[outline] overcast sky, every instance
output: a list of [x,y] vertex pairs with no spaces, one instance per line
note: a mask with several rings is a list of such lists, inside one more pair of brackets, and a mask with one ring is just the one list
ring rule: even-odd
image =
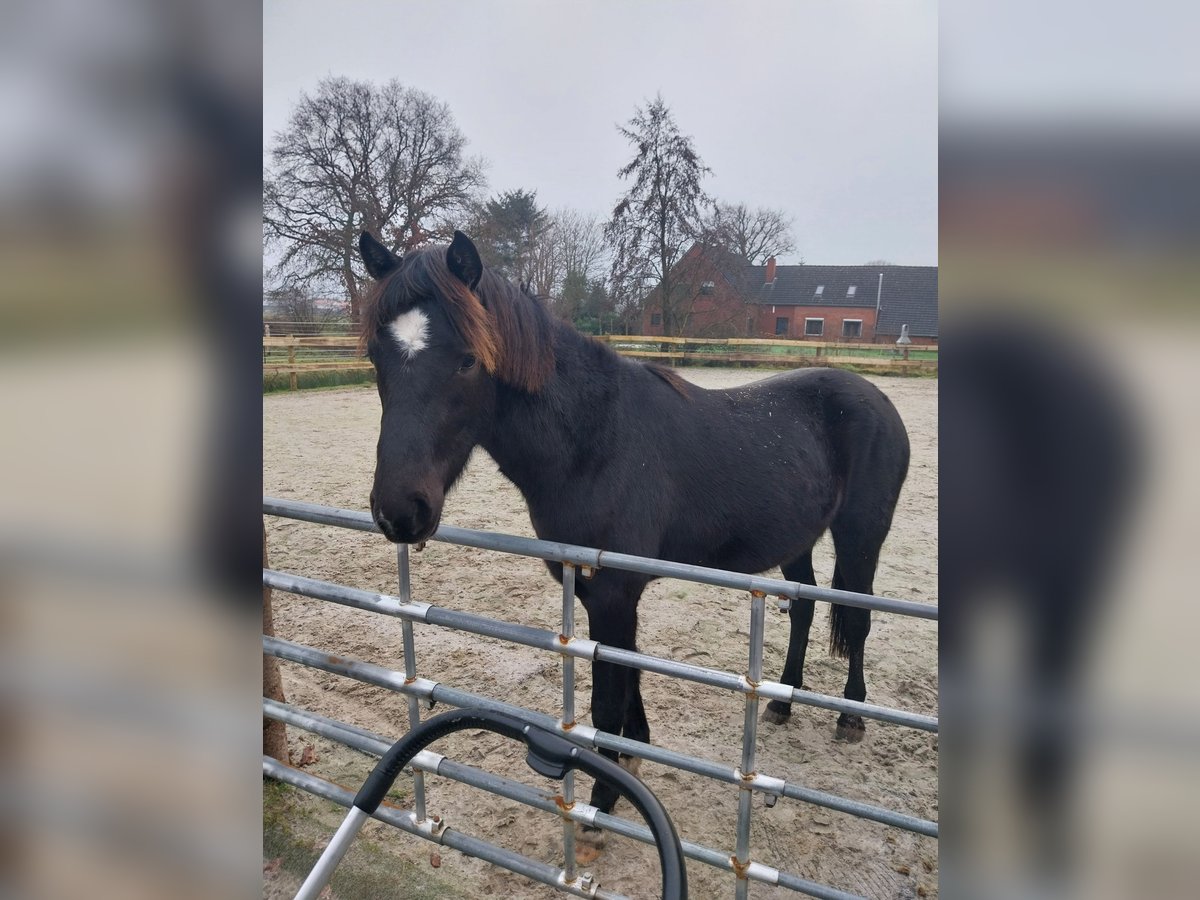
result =
[[328,74],[381,82],[393,77],[447,101],[471,151],[488,161],[489,192],[527,188],[549,207],[567,206],[607,216],[624,187],[616,172],[633,154],[615,127],[659,91],[713,173],[705,188],[719,199],[781,208],[794,219],[799,252],[811,264],[857,264],[880,258],[899,264],[937,264],[937,5],[935,0],[812,0],[784,2],[630,2],[509,0],[494,3],[397,1],[332,3],[267,0],[264,11],[264,147],[286,123],[292,104]]

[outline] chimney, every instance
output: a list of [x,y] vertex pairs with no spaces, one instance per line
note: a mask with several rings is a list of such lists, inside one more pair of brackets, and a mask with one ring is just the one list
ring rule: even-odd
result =
[[765,282],[770,283],[774,282],[776,275],[776,260],[775,256],[770,256],[767,260],[766,267]]

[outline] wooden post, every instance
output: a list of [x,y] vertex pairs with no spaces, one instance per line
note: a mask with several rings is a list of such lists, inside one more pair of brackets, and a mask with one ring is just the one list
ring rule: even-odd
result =
[[297,373],[295,368],[296,360],[296,349],[294,343],[288,345],[288,358],[290,369],[289,376],[290,390],[294,391],[298,390],[298,384]]
[[[289,764],[285,723],[263,716],[263,753],[285,764]],[[285,703],[281,674],[278,659],[263,653],[263,696]],[[274,637],[271,592],[270,587],[263,584],[263,634]],[[263,525],[263,568],[268,567],[265,525],[265,519]]]

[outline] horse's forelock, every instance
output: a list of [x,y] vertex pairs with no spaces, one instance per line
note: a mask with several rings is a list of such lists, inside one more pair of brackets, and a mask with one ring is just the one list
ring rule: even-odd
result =
[[455,329],[470,351],[485,369],[503,382],[533,393],[540,389],[554,369],[554,355],[548,315],[537,305],[540,301],[523,294],[511,284],[487,270],[475,293],[448,270],[443,247],[427,247],[409,252],[398,270],[382,281],[365,301],[363,308],[361,346],[363,350],[378,331],[411,306],[416,296],[435,296],[442,302]]

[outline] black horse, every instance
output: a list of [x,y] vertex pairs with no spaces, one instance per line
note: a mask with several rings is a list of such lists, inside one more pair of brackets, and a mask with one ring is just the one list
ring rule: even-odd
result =
[[[629,360],[550,317],[542,302],[485,268],[471,240],[457,231],[449,247],[421,248],[399,258],[364,232],[359,250],[378,286],[364,309],[364,344],[377,370],[382,417],[370,511],[387,539],[414,544],[430,537],[438,526],[445,494],[480,444],[525,497],[536,533],[546,539],[750,573],[780,565],[786,578],[814,585],[812,546],[829,528],[836,552],[833,588],[868,593],[909,462],[908,435],[889,398],[863,378],[845,371],[815,368],[788,373],[732,390],[704,390],[685,382],[670,370]],[[588,614],[592,640],[630,650],[635,646],[638,600],[652,577],[602,568],[592,579],[576,581],[576,591]],[[598,661],[593,664],[592,718],[594,727],[643,742],[650,738],[636,670]],[[870,611],[834,605],[830,650],[850,660],[844,697],[864,701],[863,650],[870,627]],[[800,600],[791,606],[792,629],[782,682],[800,686],[814,603]],[[850,740],[862,739],[862,717],[841,714],[837,733]],[[610,812],[617,794],[603,782],[595,784],[591,803]],[[763,716],[779,724],[790,716],[790,704],[772,700]],[[599,846],[603,835],[593,828],[582,837]],[[549,566],[561,582],[561,565]]]

